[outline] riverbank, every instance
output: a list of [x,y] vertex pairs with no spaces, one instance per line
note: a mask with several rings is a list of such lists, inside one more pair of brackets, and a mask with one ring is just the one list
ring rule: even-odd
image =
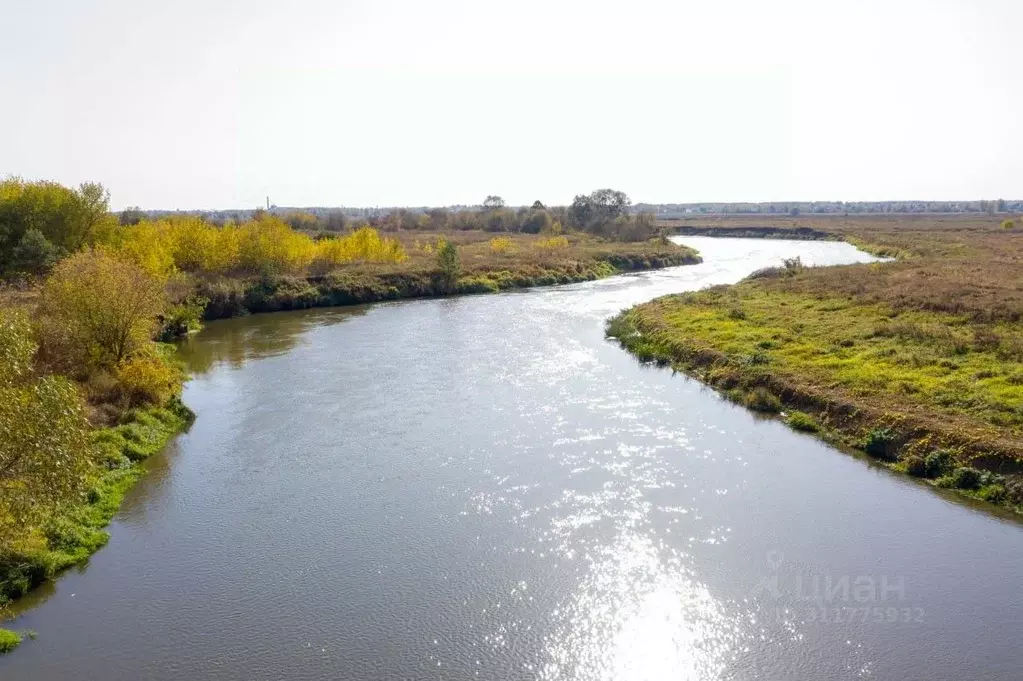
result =
[[[694,376],[754,410],[782,413],[792,427],[816,433],[831,441],[858,447],[891,467],[978,498],[1018,509],[1023,502],[1023,341],[1023,237],[1001,227],[998,219],[964,221],[947,220],[930,230],[919,220],[910,227],[896,222],[861,224],[832,231],[837,236],[858,238],[905,253],[898,262],[811,269],[791,260],[787,266],[759,272],[737,285],[660,298],[624,312],[609,322],[607,332],[643,361],[658,361]],[[829,224],[814,225],[825,232]]]
[[[195,293],[206,301],[205,319],[210,320],[228,318],[250,313],[363,304],[389,300],[483,293],[594,280],[623,273],[698,263],[702,261],[696,250],[657,239],[643,242],[612,242],[577,233],[553,239],[542,235],[511,234],[500,235],[484,232],[460,232],[428,233],[414,232],[395,235],[409,255],[403,262],[351,263],[327,273],[279,276],[194,277]],[[456,245],[459,263],[456,275],[447,277],[437,266],[436,245],[441,239]]]
[[[167,443],[193,421],[194,415],[179,399],[173,398],[166,406],[138,409],[126,414],[119,425],[95,430],[90,435],[99,469],[88,481],[84,503],[63,508],[41,528],[37,528],[16,542],[14,549],[0,556],[0,609],[70,567],[81,563],[107,543],[109,535],[104,529],[110,522],[120,506],[126,493],[144,472],[141,463],[164,448]],[[21,640],[20,634],[0,628],[0,654],[13,650]]]
[[[405,235],[407,247],[414,255],[398,263],[355,263],[324,273],[301,276],[196,278],[186,279],[206,305],[205,319],[218,319],[259,312],[368,303],[387,300],[487,292],[592,280],[622,273],[701,262],[695,250],[659,240],[635,243],[608,242],[584,235],[555,238],[527,235],[496,236],[486,233],[446,234],[457,245],[460,261],[456,277],[446,276],[437,268],[437,238],[428,234]],[[96,471],[87,482],[84,502],[64,507],[42,525],[16,533],[0,556],[0,609],[67,568],[80,563],[106,544],[109,535],[103,530],[115,514],[126,492],[143,472],[141,462],[164,447],[170,439],[190,423],[194,415],[174,397],[166,408],[150,407],[123,412],[106,402],[110,378],[100,374],[81,379],[80,392],[88,399],[94,424],[110,423],[108,412],[115,413],[114,424],[91,431],[90,442]],[[21,289],[16,300],[7,300],[10,309],[34,310],[39,304],[37,291]],[[21,640],[18,634],[0,629],[0,653],[13,649]],[[180,390],[181,377],[177,377],[174,392]]]

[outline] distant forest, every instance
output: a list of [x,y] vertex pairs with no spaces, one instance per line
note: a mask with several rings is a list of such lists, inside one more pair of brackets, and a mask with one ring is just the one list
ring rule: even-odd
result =
[[[1010,200],[998,199],[969,201],[860,201],[856,202],[828,201],[801,202],[681,203],[637,203],[627,207],[630,213],[650,213],[661,219],[680,218],[705,215],[829,215],[896,214],[971,214],[1023,213],[1023,200]],[[334,222],[344,223],[346,218],[371,221],[392,216],[415,216],[435,214],[439,209],[453,213],[490,210],[486,205],[453,205],[439,208],[427,206],[377,207],[320,206],[310,207],[270,206],[270,213],[282,216],[301,214],[317,217],[320,223]],[[165,210],[144,210],[133,208],[139,218],[144,217],[151,219],[174,215],[197,215],[218,224],[230,220],[239,222],[253,218],[266,209],[190,210],[177,211]]]

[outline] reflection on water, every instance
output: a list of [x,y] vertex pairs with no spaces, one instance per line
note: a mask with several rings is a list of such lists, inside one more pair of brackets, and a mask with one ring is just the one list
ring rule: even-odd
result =
[[262,315],[260,324],[254,326],[247,317],[242,317],[218,321],[200,336],[191,336],[178,343],[178,352],[192,373],[206,373],[222,363],[236,369],[242,367],[246,361],[276,356],[286,353],[303,341],[303,336],[312,328],[337,324],[353,317],[365,314],[366,306],[318,309],[294,314],[282,314]]
[[1016,636],[1023,599],[1012,587],[1023,574],[1023,534],[1016,525],[962,506],[729,403],[697,382],[642,364],[602,337],[603,320],[620,309],[662,294],[728,282],[794,254],[810,265],[870,259],[844,243],[687,239],[704,254],[704,264],[535,291],[257,316],[213,324],[182,348],[196,373],[184,396],[199,418],[132,491],[112,529],[112,542],[84,570],[62,578],[49,600],[17,623],[41,634],[0,663],[3,681],[70,679],[398,679],[402,678],[571,680],[636,679],[748,680],[878,678],[1016,680],[1023,661]]

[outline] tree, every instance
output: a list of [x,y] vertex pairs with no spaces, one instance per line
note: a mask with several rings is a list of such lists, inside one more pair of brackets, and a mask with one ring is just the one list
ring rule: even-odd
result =
[[531,207],[534,210],[546,210],[546,208],[542,202],[538,200],[535,200]]
[[552,223],[552,219],[549,213],[545,210],[534,210],[522,221],[520,229],[523,233],[537,234],[550,229]]
[[42,274],[52,268],[59,258],[60,252],[38,229],[32,228],[25,232],[17,246],[12,250],[11,265],[12,270],[34,274]]
[[18,177],[0,181],[0,268],[10,266],[14,248],[20,244],[27,231],[36,229],[53,245],[65,253],[70,253],[107,238],[116,224],[116,219],[108,211],[108,194],[101,184],[83,183],[77,190],[52,182],[26,182]]
[[451,242],[445,240],[439,246],[437,250],[437,256],[438,266],[445,283],[449,288],[453,286],[457,279],[460,269],[459,256],[457,246]]
[[76,254],[58,264],[44,285],[40,301],[40,338],[45,359],[68,372],[81,375],[97,368],[110,368],[148,346],[159,324],[159,317],[168,306],[163,285],[136,265],[98,250],[89,249]]
[[435,208],[430,210],[427,214],[429,218],[429,228],[436,231],[442,230],[448,226],[449,219],[449,215],[448,211],[442,208]]
[[483,209],[488,211],[500,209],[504,208],[506,204],[500,196],[494,195],[487,196],[482,205]]
[[607,224],[621,217],[626,217],[632,202],[624,192],[610,189],[599,189],[588,195],[577,195],[569,209],[569,217],[574,227],[599,233],[605,231]]
[[119,224],[122,226],[129,226],[137,224],[146,218],[146,214],[137,206],[125,208],[120,214],[119,219]]
[[29,321],[21,311],[0,311],[0,553],[9,548],[12,540],[25,536],[28,530],[42,523],[57,506],[80,496],[88,472],[92,466],[91,449],[88,438],[88,424],[81,398],[73,384],[63,377],[51,376],[35,379],[32,373],[32,358],[36,350]]
[[331,210],[326,218],[325,230],[339,232],[344,231],[348,223],[347,217],[342,210]]

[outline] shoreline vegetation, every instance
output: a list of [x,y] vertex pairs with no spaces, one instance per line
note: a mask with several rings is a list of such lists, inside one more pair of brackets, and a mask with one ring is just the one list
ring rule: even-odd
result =
[[[150,217],[135,207],[116,215],[108,211],[108,192],[98,183],[74,187],[10,178],[0,182],[0,434],[0,603],[0,622],[12,602],[69,567],[81,563],[109,540],[105,528],[144,469],[140,464],[193,422],[194,415],[179,399],[186,376],[167,342],[199,330],[202,321],[254,313],[421,297],[479,293],[592,280],[617,274],[701,262],[697,251],[672,243],[649,215],[630,214],[628,196],[609,189],[578,196],[570,207],[508,209],[499,197],[489,196],[477,209],[458,211],[398,212],[357,221],[339,213],[321,219],[299,212],[279,214],[258,210],[237,221],[212,222],[191,214]],[[0,655],[15,649],[23,635],[0,628]]]
[[783,238],[792,233],[807,238],[844,240],[875,254],[896,258],[889,262],[815,268],[805,266],[796,258],[755,273],[738,284],[661,297],[626,310],[608,321],[606,332],[640,360],[666,365],[701,380],[732,400],[756,411],[777,414],[791,427],[860,450],[887,467],[970,497],[1023,512],[1023,239],[1015,219],[999,217],[891,216],[768,219],[763,216],[665,222],[664,226],[676,232],[705,235]]

